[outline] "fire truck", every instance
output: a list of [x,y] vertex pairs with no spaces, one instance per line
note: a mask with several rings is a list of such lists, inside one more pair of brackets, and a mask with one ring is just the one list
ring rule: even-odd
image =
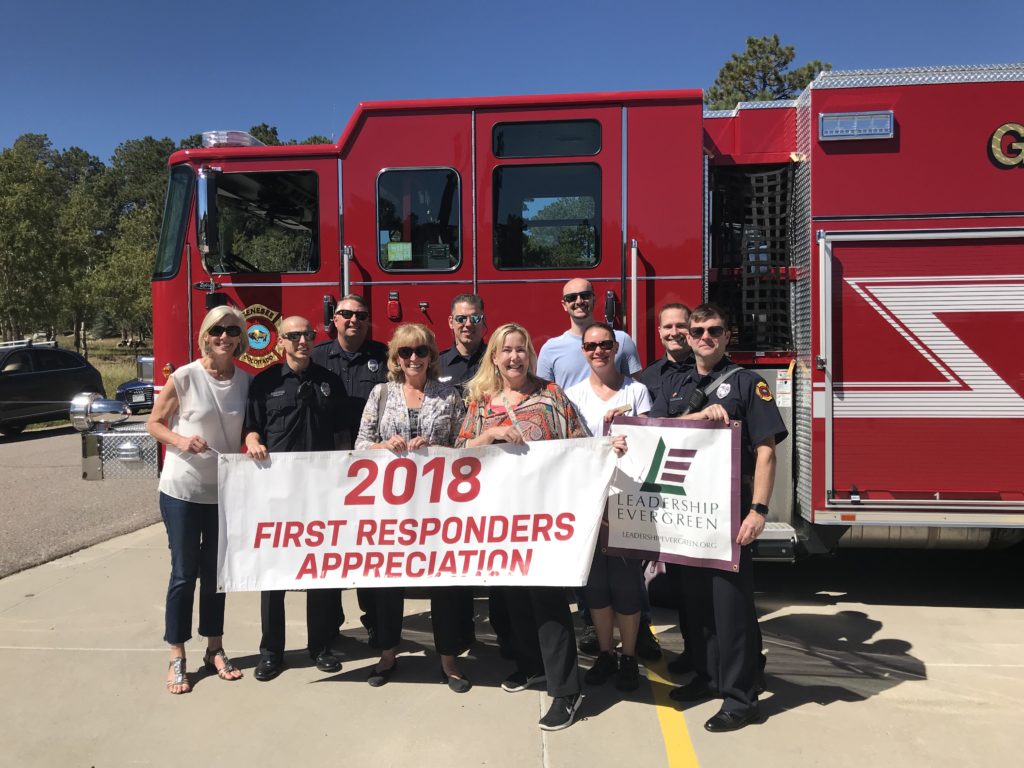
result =
[[156,389],[170,370],[197,357],[196,332],[207,309],[226,302],[241,308],[248,321],[249,350],[242,362],[255,373],[276,361],[277,327],[283,317],[297,313],[316,321],[322,339],[331,337],[333,308],[345,293],[361,293],[371,308],[372,336],[386,342],[397,324],[412,321],[431,325],[445,347],[450,299],[466,291],[482,295],[490,328],[515,320],[530,328],[537,346],[569,325],[560,304],[561,285],[573,277],[589,278],[598,296],[596,313],[632,335],[646,363],[663,355],[655,326],[660,305],[715,301],[732,313],[732,359],[763,372],[791,429],[782,446],[769,526],[760,543],[760,557],[784,559],[846,546],[1003,547],[1024,538],[1024,362],[1024,65],[823,72],[796,100],[741,103],[729,111],[705,111],[700,90],[683,90],[361,103],[335,145],[263,146],[244,133],[216,132],[204,135],[204,147],[171,155],[169,185],[153,280]]

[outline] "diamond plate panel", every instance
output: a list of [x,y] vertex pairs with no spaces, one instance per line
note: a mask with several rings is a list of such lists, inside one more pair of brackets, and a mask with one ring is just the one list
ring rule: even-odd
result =
[[1024,62],[1001,65],[976,65],[853,70],[838,72],[821,72],[811,84],[809,89],[826,89],[937,84],[955,83],[1016,81],[1024,79]]
[[123,479],[154,478],[158,477],[158,445],[156,440],[146,432],[144,423],[132,423],[119,426],[109,431],[95,433],[98,443],[103,479]]

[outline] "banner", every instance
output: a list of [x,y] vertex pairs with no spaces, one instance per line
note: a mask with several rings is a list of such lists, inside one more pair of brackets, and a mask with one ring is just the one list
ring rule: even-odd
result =
[[611,554],[734,571],[738,570],[740,548],[735,542],[739,524],[740,421],[731,423],[624,417],[613,422],[609,433],[627,435],[628,452],[620,461],[608,503],[607,551]]
[[616,459],[608,437],[534,442],[516,446],[502,444],[464,450],[430,448],[397,456],[388,450],[329,452],[272,453],[267,461],[256,462],[244,454],[223,454],[219,457],[220,535],[218,558],[218,590],[227,592],[345,587],[463,585],[529,585],[580,586],[586,581]]

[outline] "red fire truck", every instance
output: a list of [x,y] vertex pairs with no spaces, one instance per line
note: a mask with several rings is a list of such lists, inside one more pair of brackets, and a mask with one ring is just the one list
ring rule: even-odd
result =
[[489,326],[519,320],[542,342],[568,327],[559,302],[561,285],[573,276],[590,278],[598,294],[598,312],[632,334],[646,363],[662,354],[655,327],[659,305],[714,300],[732,311],[734,360],[763,370],[792,429],[783,447],[763,556],[784,558],[843,545],[981,548],[1009,544],[1024,537],[1024,116],[1024,65],[822,73],[795,101],[742,103],[731,111],[704,111],[700,90],[362,103],[335,145],[268,147],[231,131],[207,136],[208,147],[174,153],[153,287],[156,389],[170,368],[195,358],[197,326],[209,307],[228,302],[242,309],[249,322],[247,365],[255,372],[276,361],[277,323],[292,313],[316,319],[322,339],[331,334],[334,304],[348,291],[364,295],[371,306],[373,337],[386,341],[399,322],[424,322],[446,339],[450,299],[473,291],[484,297]]

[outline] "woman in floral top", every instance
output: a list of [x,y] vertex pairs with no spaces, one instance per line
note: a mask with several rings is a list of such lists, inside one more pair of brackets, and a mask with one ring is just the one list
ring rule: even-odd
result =
[[[536,376],[536,353],[528,332],[522,326],[512,323],[499,327],[491,337],[477,373],[466,385],[468,410],[455,446],[475,447],[502,442],[516,444],[539,440],[585,437],[590,435],[572,404],[559,387]],[[501,685],[506,692],[517,692],[546,681],[547,692],[553,699],[550,710],[540,721],[541,729],[556,730],[570,726],[581,700],[576,648],[569,605],[564,587],[531,587],[501,587],[508,608],[517,668]]]
[[[397,454],[433,445],[453,446],[466,407],[455,387],[438,383],[439,353],[434,333],[422,324],[403,324],[396,328],[388,349],[388,382],[378,385],[371,391],[364,409],[355,445],[355,449],[388,449]],[[460,593],[464,602],[466,591],[473,587],[437,587],[430,590],[435,648],[441,657],[443,679],[453,691],[460,693],[470,690],[471,684],[458,669],[455,656],[460,652],[459,617]],[[404,598],[404,588],[389,587],[373,589],[376,608],[373,618],[377,642],[381,649],[381,658],[370,670],[368,681],[371,686],[378,687],[387,683],[397,664],[396,649],[401,639]]]

